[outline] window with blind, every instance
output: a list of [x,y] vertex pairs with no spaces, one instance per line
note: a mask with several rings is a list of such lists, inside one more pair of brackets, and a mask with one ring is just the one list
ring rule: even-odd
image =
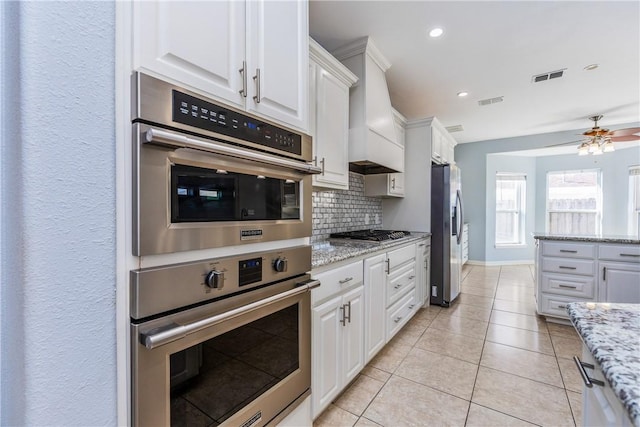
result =
[[573,171],[556,171],[547,173],[547,197],[546,220],[546,231],[551,234],[568,235],[596,235],[601,233],[602,211],[602,201],[601,170],[575,170]]
[[524,244],[526,193],[526,175],[520,174],[497,173],[496,178],[496,216],[495,239],[496,246],[520,245]]
[[628,230],[630,235],[636,236],[636,235],[640,236],[640,166],[634,166],[629,168],[629,183],[628,204],[629,208],[628,213]]

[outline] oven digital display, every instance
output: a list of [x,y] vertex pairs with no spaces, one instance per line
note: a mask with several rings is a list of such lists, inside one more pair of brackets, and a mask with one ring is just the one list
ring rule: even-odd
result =
[[243,286],[254,283],[262,281],[262,257],[244,260],[239,261],[239,286]]
[[173,90],[173,113],[172,118],[174,122],[180,123],[258,144],[264,147],[269,147],[277,150],[283,154],[302,155],[302,135],[259,121],[237,112],[178,91]]

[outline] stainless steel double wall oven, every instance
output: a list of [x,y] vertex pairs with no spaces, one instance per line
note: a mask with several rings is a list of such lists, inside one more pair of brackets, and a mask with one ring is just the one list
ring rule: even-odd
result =
[[234,255],[190,262],[142,268],[130,272],[132,424],[137,426],[188,425],[252,427],[277,423],[310,393],[310,334],[310,290],[320,284],[310,279],[311,251],[309,244],[257,252],[249,250],[237,255],[239,245],[311,236],[311,174],[320,170],[311,164],[311,138],[227,107],[176,86],[137,72],[133,77],[133,137],[134,147],[133,254],[141,256],[211,248],[234,247]]

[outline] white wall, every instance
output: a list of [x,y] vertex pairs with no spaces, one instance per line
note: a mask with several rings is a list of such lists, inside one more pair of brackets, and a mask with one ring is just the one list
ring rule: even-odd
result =
[[0,180],[0,266],[2,279],[0,341],[1,406],[0,425],[113,425],[117,424],[115,300],[116,283],[114,85],[115,4],[111,2],[2,2],[1,26],[2,104]]

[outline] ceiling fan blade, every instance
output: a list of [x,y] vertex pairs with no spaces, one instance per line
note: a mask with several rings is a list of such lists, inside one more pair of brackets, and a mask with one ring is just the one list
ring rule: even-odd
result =
[[636,134],[640,133],[640,127],[635,127],[637,128],[631,128],[621,129],[610,131],[609,135],[616,137],[620,136],[624,136]]
[[582,143],[586,140],[582,139],[580,140],[572,141],[568,142],[558,143],[559,144],[546,145],[545,148],[549,147],[562,146],[566,145]]
[[624,142],[640,140],[640,135],[626,135],[622,136],[612,136],[608,138],[613,142]]

